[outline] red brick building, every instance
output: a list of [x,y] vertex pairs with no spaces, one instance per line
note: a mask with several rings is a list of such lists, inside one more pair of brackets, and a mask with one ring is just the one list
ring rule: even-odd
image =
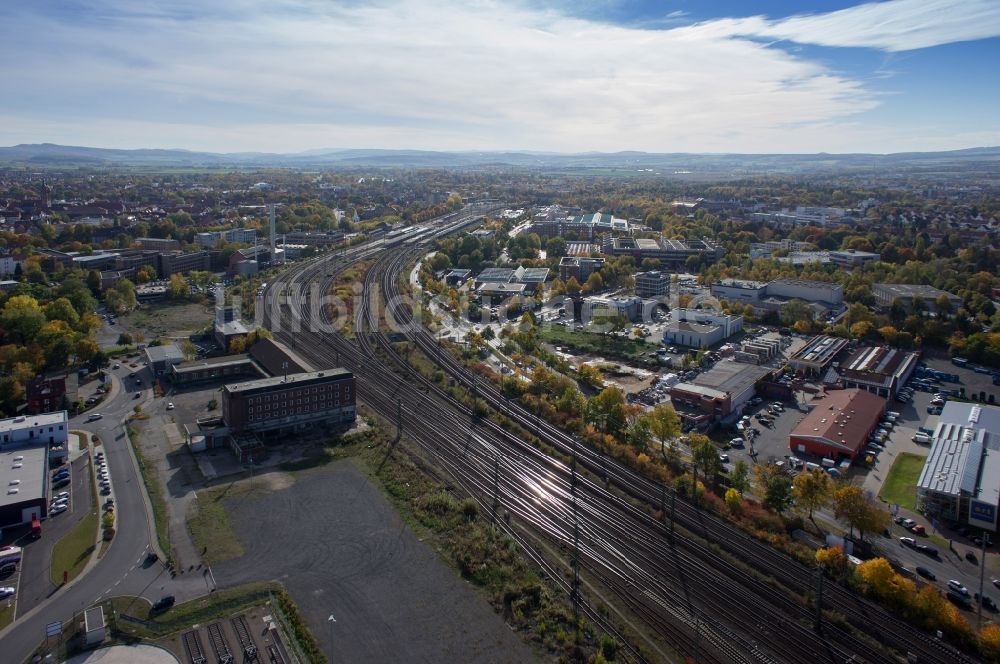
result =
[[877,427],[886,409],[886,400],[878,395],[859,389],[833,390],[822,398],[813,402],[813,409],[796,427],[790,434],[790,448],[793,454],[804,453],[837,460],[847,458],[854,459],[864,447],[869,437]]
[[233,434],[247,432],[285,434],[321,425],[349,424],[356,419],[356,391],[353,373],[344,369],[330,369],[323,371],[293,374],[224,385],[222,402],[224,422]]
[[29,382],[25,387],[25,392],[27,405],[26,412],[30,414],[37,414],[66,409],[67,387],[67,377],[63,374],[53,376],[38,376]]

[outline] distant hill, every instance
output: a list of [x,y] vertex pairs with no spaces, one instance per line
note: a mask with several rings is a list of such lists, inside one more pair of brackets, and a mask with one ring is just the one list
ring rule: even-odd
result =
[[941,152],[918,152],[887,154],[738,154],[614,152],[558,153],[523,151],[439,151],[372,149],[315,149],[300,153],[282,154],[252,152],[236,153],[217,153],[172,149],[140,149],[130,150],[58,145],[45,143],[0,147],[0,165],[44,166],[67,165],[92,166],[179,167],[302,167],[309,166],[342,167],[397,167],[466,168],[517,167],[539,169],[596,169],[654,170],[663,175],[689,171],[738,173],[797,172],[876,169],[881,168],[923,168],[946,165],[961,167],[987,163],[994,167],[1000,160],[1000,147],[981,147]]

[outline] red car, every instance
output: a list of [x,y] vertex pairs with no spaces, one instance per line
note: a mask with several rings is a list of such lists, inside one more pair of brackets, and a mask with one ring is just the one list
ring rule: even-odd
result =
[[925,534],[925,527],[922,525],[917,524],[913,526],[910,530],[915,534],[919,534],[920,535]]

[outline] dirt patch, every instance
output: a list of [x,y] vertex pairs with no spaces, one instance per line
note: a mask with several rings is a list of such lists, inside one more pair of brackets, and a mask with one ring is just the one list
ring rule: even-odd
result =
[[156,303],[149,305],[144,305],[127,315],[119,318],[116,327],[119,332],[142,333],[147,341],[162,337],[186,337],[202,329],[213,321],[212,309],[208,305],[197,303]]

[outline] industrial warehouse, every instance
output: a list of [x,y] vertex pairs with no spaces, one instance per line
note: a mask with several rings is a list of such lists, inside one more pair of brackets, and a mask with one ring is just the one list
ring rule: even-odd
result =
[[861,389],[830,390],[824,397],[815,401],[813,409],[796,427],[789,436],[789,447],[793,453],[803,453],[836,460],[855,458],[863,448],[870,435],[876,428],[886,408],[886,399]]

